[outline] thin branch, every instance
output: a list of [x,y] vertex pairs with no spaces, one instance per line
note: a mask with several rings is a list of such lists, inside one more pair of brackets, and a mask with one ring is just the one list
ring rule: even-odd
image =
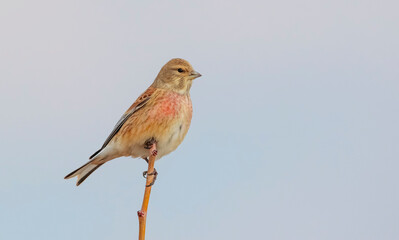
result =
[[139,240],[145,240],[145,236],[146,222],[148,205],[153,181],[155,181],[156,175],[150,173],[154,173],[154,164],[157,153],[156,147],[156,143],[155,143],[151,146],[150,150],[150,154],[148,162],[147,178],[143,201],[141,209],[137,212],[138,216],[139,224]]

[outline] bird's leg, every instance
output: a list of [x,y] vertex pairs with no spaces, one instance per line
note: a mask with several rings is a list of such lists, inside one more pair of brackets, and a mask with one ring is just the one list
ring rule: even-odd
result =
[[[147,162],[147,165],[149,161],[149,157],[140,157],[143,159]],[[147,178],[147,175],[148,171],[144,171],[143,173],[143,177],[146,178]]]
[[142,159],[144,159],[147,163],[148,165],[149,157],[142,157]]
[[[148,165],[149,158],[150,157],[140,157],[143,159],[147,162]],[[143,177],[146,178],[147,176],[147,172],[149,171],[144,171],[143,173]]]

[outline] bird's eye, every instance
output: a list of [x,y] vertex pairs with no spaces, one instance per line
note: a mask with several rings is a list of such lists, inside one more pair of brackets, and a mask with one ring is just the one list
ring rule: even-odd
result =
[[185,71],[181,68],[180,67],[177,71],[181,73]]

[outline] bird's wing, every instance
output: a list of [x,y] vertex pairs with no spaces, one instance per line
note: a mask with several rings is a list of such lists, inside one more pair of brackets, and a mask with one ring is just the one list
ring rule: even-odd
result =
[[149,87],[131,106],[122,116],[118,122],[116,124],[114,128],[110,134],[105,141],[101,148],[92,155],[89,159],[91,159],[104,149],[112,139],[119,131],[122,127],[125,122],[136,112],[144,106],[148,102],[152,95],[155,91],[155,88],[151,87]]

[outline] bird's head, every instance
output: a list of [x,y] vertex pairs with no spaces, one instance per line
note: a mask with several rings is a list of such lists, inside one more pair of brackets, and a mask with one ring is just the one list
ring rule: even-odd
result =
[[181,94],[187,94],[190,89],[192,84],[192,80],[201,76],[201,74],[195,71],[189,62],[183,59],[178,58],[174,58],[165,64],[160,71],[154,82],[153,86],[159,88],[171,90],[177,92]]

